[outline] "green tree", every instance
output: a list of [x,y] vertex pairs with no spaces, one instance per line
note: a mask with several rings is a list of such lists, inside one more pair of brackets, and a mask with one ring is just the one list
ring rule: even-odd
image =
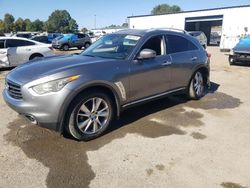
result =
[[31,29],[30,27],[31,30],[29,31],[43,31],[44,26],[44,22],[38,19],[35,20],[35,21],[31,23]]
[[62,33],[75,32],[78,30],[78,26],[75,20],[71,18],[70,14],[65,10],[56,10],[49,16],[48,21],[45,23],[45,27],[48,32],[57,32]]
[[88,29],[84,27],[84,28],[81,29],[82,34],[83,33],[87,33],[88,31]]
[[32,21],[31,23],[30,19],[25,19],[24,21],[25,29],[23,30],[27,31],[31,31],[32,29]]
[[77,32],[78,30],[78,25],[75,19],[71,18],[69,22],[69,32]]
[[0,33],[4,33],[5,29],[5,25],[4,21],[0,19]]
[[8,33],[13,31],[14,27],[14,23],[15,19],[12,15],[7,13],[7,14],[4,15],[4,19],[5,31],[6,32]]
[[25,29],[25,23],[23,19],[22,18],[18,18],[15,23],[14,26],[15,24],[15,31],[25,31],[26,27]]
[[151,14],[157,15],[155,14],[163,14],[172,13],[176,13],[181,11],[181,8],[179,6],[175,5],[171,6],[167,4],[161,4],[156,6],[152,9]]
[[127,28],[128,27],[128,23],[124,23],[123,22],[122,27]]

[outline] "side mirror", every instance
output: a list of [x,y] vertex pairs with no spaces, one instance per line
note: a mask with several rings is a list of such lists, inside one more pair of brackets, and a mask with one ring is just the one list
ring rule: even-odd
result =
[[140,60],[147,59],[151,59],[156,57],[156,52],[154,50],[150,49],[144,49],[138,54],[140,55],[136,58]]

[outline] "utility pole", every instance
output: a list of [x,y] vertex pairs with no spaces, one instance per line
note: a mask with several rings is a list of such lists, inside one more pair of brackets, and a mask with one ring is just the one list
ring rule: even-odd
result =
[[94,27],[96,30],[96,15],[94,15]]

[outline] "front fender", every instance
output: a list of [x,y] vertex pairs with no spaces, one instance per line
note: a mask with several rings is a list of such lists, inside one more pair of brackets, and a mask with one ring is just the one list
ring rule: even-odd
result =
[[87,84],[79,85],[76,89],[72,90],[71,94],[66,98],[62,106],[61,106],[58,118],[58,122],[59,122],[57,125],[56,130],[61,133],[63,132],[63,125],[66,114],[69,106],[76,96],[80,94],[82,92],[88,89],[99,87],[105,88],[110,90],[113,94],[115,97],[116,106],[117,112],[117,116],[119,119],[120,113],[120,109],[121,105],[120,101],[124,100],[123,99],[118,87],[114,84],[106,81],[93,81]]

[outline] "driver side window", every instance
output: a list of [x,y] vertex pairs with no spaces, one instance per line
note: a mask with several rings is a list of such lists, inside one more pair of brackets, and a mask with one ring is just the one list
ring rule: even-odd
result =
[[165,51],[165,41],[163,36],[161,35],[157,35],[159,36],[155,36],[149,39],[142,47],[140,51],[142,51],[144,49],[150,49],[155,51],[157,56],[165,55],[166,54]]

